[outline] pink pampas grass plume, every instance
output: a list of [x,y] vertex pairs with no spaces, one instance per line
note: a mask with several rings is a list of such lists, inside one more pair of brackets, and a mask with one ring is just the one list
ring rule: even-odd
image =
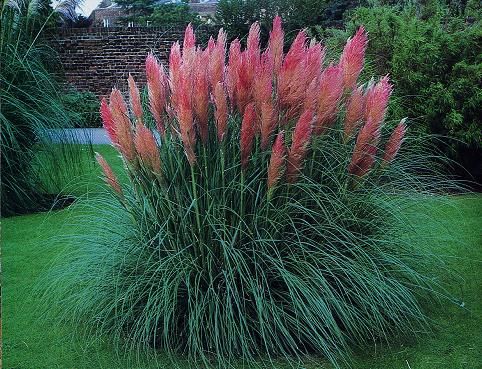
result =
[[196,141],[196,135],[191,97],[191,91],[188,85],[187,77],[181,75],[179,86],[179,96],[176,108],[177,117],[179,124],[181,140],[182,140],[186,156],[191,166],[195,164],[196,160],[195,152],[194,152]]
[[250,62],[250,57],[247,50],[240,54],[240,60],[238,64],[237,73],[237,79],[235,84],[235,88],[236,104],[239,112],[242,116],[244,114],[244,110],[247,104],[251,101],[252,97],[252,91],[253,81],[255,74],[255,69],[256,65]]
[[194,83],[194,88],[192,96],[193,99],[194,111],[197,123],[197,126],[201,140],[205,144],[208,138],[209,90],[208,78],[206,65],[209,64],[209,55],[207,50],[203,51],[198,50],[196,58],[196,64],[193,71]]
[[319,86],[319,82],[318,78],[311,80],[306,90],[305,98],[303,104],[303,111],[307,110],[316,111],[318,103]]
[[278,93],[280,101],[283,105],[290,105],[290,102],[298,100],[299,96],[292,96],[299,91],[294,92],[293,84],[299,85],[299,79],[306,80],[305,73],[304,63],[306,60],[306,50],[305,46],[306,38],[306,34],[304,31],[300,31],[293,42],[283,61],[278,77]]
[[135,117],[138,122],[141,122],[143,113],[140,97],[139,91],[136,83],[134,79],[130,73],[129,74],[128,80],[129,94],[131,107]]
[[394,130],[386,144],[383,159],[382,159],[384,164],[388,164],[393,161],[399,150],[404,140],[406,131],[406,118],[403,118]]
[[156,123],[156,126],[162,137],[165,133],[165,125],[163,119],[163,114],[165,107],[167,94],[166,90],[167,84],[167,77],[161,64],[157,60],[153,54],[149,53],[146,59],[146,72],[150,111]]
[[115,144],[118,146],[121,153],[127,161],[135,165],[136,163],[136,153],[133,139],[132,124],[129,118],[126,104],[119,89],[113,88],[111,94],[109,107],[113,117],[116,140]]
[[182,55],[182,60],[184,64],[192,69],[195,56],[196,46],[196,40],[193,28],[190,22],[186,28],[183,42]]
[[272,189],[276,186],[283,175],[285,169],[286,153],[286,148],[284,144],[284,131],[280,131],[277,135],[275,141],[273,145],[272,150],[270,161],[268,168],[268,175],[267,182],[268,190]]
[[279,72],[283,61],[284,32],[282,26],[282,21],[280,16],[276,16],[273,21],[272,31],[270,31],[269,39],[268,48],[271,58],[273,62],[273,67],[274,73],[276,76]]
[[357,138],[348,171],[349,173],[358,177],[362,177],[368,173],[372,167],[375,161],[375,157],[377,150],[377,146],[379,142],[381,129],[378,123],[370,119],[362,128],[359,133]]
[[244,113],[241,128],[240,140],[241,162],[242,169],[245,170],[248,164],[255,136],[255,124],[256,114],[255,107],[253,103],[249,103],[246,107]]
[[156,174],[161,174],[161,165],[158,147],[157,146],[156,140],[152,132],[142,123],[138,123],[136,126],[135,138],[134,139],[136,150],[141,160],[147,168]]
[[254,70],[258,62],[261,53],[260,46],[260,26],[258,22],[254,22],[251,26],[248,35],[247,39],[246,52],[248,58],[248,62]]
[[[212,49],[209,53],[209,82],[211,88],[213,91],[218,82],[224,81],[225,66],[226,46],[226,40],[227,36],[223,29],[220,29],[218,35],[217,40]],[[209,44],[208,47],[209,50]]]
[[316,43],[312,41],[306,53],[306,68],[305,72],[307,76],[307,81],[311,81],[317,78],[321,72],[322,66],[326,51],[324,47],[320,43]]
[[266,150],[270,142],[271,137],[276,127],[277,121],[275,115],[275,109],[271,101],[267,101],[262,103],[261,108],[261,120],[260,125],[261,125],[260,129],[261,137],[261,149]]
[[302,29],[297,35],[284,59],[283,64],[283,69],[288,70],[293,70],[296,65],[303,61],[305,57],[306,47],[306,32]]
[[123,196],[123,192],[119,182],[112,169],[102,155],[98,153],[96,153],[96,159],[102,169],[106,183],[120,196],[122,197]]
[[229,99],[232,107],[236,104],[235,98],[236,86],[238,73],[238,69],[241,56],[241,44],[237,38],[231,42],[229,50],[229,59],[227,68],[226,73],[226,86]]
[[346,113],[344,121],[344,137],[347,141],[356,131],[362,122],[364,117],[365,107],[365,98],[362,87],[360,86],[353,90],[353,91],[347,102]]
[[169,57],[169,83],[171,91],[171,101],[174,106],[177,104],[178,96],[179,86],[181,75],[181,67],[182,63],[180,46],[179,42],[176,42],[172,45]]
[[105,98],[102,98],[100,106],[100,112],[103,124],[103,126],[108,134],[109,137],[114,144],[117,144],[117,137],[115,131],[115,123],[109,106]]
[[279,109],[284,112],[284,118],[283,123],[287,122],[301,113],[303,107],[308,81],[307,69],[307,64],[306,32],[300,31],[290,47],[290,49],[284,59],[277,81],[277,89],[279,101]]
[[381,78],[379,82],[371,85],[368,89],[366,93],[365,116],[366,121],[370,120],[374,121],[376,125],[381,125],[385,117],[389,99],[392,91],[392,85],[390,84],[388,75]]
[[313,113],[310,111],[305,111],[300,117],[295,127],[292,138],[292,143],[288,154],[286,174],[288,184],[289,183],[295,183],[303,167],[303,163],[306,156],[311,137],[312,131]]
[[258,109],[259,111],[263,103],[271,101],[272,97],[272,62],[269,53],[262,53],[261,59],[256,68],[256,76],[253,81],[253,86],[252,95]]
[[211,35],[208,41],[207,49],[209,53],[209,55],[211,55],[216,45],[216,43],[213,38]]
[[345,89],[353,89],[364,66],[364,58],[368,40],[367,34],[363,26],[361,26],[352,38],[349,38],[345,46],[339,62],[343,70],[343,78]]
[[330,65],[320,74],[319,83],[317,114],[316,121],[314,127],[314,133],[317,135],[321,134],[325,129],[335,121],[338,109],[338,105],[343,93],[343,79],[342,70],[339,65]]
[[214,90],[215,117],[217,131],[218,141],[221,142],[224,138],[226,132],[228,119],[228,108],[226,95],[223,84],[220,82],[218,82]]

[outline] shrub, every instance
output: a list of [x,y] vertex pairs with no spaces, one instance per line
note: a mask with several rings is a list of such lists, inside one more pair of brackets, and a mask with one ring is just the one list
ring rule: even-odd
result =
[[100,100],[95,94],[89,91],[78,91],[71,87],[62,97],[62,103],[68,110],[74,113],[74,122],[76,126],[80,128],[91,127],[102,127],[102,122],[99,116]]
[[[367,50],[367,58],[376,73],[384,74],[389,73],[396,88],[394,112],[411,117],[414,129],[440,136],[438,145],[453,159],[468,170],[482,184],[482,169],[479,158],[482,151],[482,128],[480,120],[482,101],[481,79],[482,75],[482,66],[480,58],[481,30],[480,18],[474,18],[469,22],[464,17],[452,15],[444,8],[427,18],[423,18],[424,9],[386,7],[358,8],[348,22],[349,33],[363,23],[370,35],[370,43]],[[455,171],[461,175],[461,168],[456,167]]]
[[[443,190],[448,184],[437,180],[433,166],[409,146],[401,149],[406,134],[406,122],[384,125],[384,116],[392,87],[387,76],[361,85],[357,80],[362,68],[367,39],[363,27],[348,41],[338,64],[323,65],[324,50],[320,43],[309,43],[304,30],[299,33],[287,54],[283,53],[283,32],[280,18],[276,18],[266,52],[259,49],[259,24],[252,24],[244,52],[237,40],[230,44],[228,61],[225,66],[225,33],[221,30],[216,41],[211,41],[206,49],[196,48],[192,27],[187,27],[182,52],[178,42],[172,46],[167,74],[151,53],[147,58],[146,67],[150,114],[143,108],[135,81],[129,77],[130,110],[117,88],[100,104],[104,125],[122,157],[128,181],[122,184],[103,156],[97,157],[112,192],[98,202],[95,219],[85,227],[93,232],[80,240],[70,257],[54,273],[54,290],[64,313],[63,318],[111,335],[129,350],[153,347],[174,354],[187,354],[193,366],[228,367],[238,361],[250,361],[257,358],[285,358],[292,363],[309,354],[323,354],[337,367],[347,358],[350,347],[389,338],[394,333],[414,334],[427,323],[420,303],[437,288],[435,281],[424,274],[433,262],[403,234],[408,228],[401,209],[405,200]],[[151,114],[159,136],[144,124]]]
[[[55,60],[55,53],[41,41],[43,31],[59,11],[67,9],[64,2],[59,3],[56,11],[43,8],[45,1],[7,1],[1,6],[0,55],[2,66],[0,70],[1,169],[1,208],[2,216],[31,211],[51,206],[51,198],[45,198],[45,192],[50,190],[45,187],[42,178],[44,166],[49,155],[44,155],[41,161],[36,161],[36,156],[39,151],[53,153],[48,146],[47,129],[70,126],[72,116],[62,103],[61,90],[58,82],[48,70],[46,60]],[[78,157],[71,146],[59,148],[63,155],[68,155],[72,158]],[[62,167],[57,167],[57,171],[48,174],[51,179],[62,171]],[[64,139],[60,132],[58,140]],[[76,164],[71,169],[76,171]]]

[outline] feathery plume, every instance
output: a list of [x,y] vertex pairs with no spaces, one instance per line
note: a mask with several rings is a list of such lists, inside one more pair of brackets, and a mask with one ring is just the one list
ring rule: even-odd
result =
[[263,103],[266,102],[271,101],[272,95],[272,62],[269,53],[263,53],[259,62],[256,68],[256,78],[254,78],[253,83],[252,97],[257,106],[258,110],[260,110]]
[[317,79],[321,71],[322,66],[326,51],[320,43],[316,43],[312,41],[306,53],[306,68],[305,72],[307,76],[307,80],[310,81]]
[[276,16],[273,21],[272,31],[270,32],[269,39],[268,48],[271,58],[273,62],[273,66],[274,74],[276,75],[279,73],[283,60],[284,33],[282,27],[282,21],[280,16]]
[[305,59],[306,45],[306,38],[307,38],[305,30],[301,30],[297,35],[283,61],[283,68],[286,70],[293,70],[295,66]]
[[403,118],[394,130],[386,144],[383,159],[382,159],[384,164],[388,164],[393,161],[399,150],[404,140],[405,135],[406,131],[406,125],[405,123],[407,118]]
[[375,161],[375,156],[377,151],[377,147],[380,137],[380,125],[376,122],[370,119],[362,128],[359,133],[357,138],[352,156],[352,159],[349,165],[348,172],[353,175],[360,177],[364,176],[370,171]]
[[207,49],[208,49],[210,55],[211,55],[216,45],[216,44],[212,36],[211,35],[208,41]]
[[250,61],[250,57],[246,49],[245,51],[240,54],[240,59],[238,64],[237,73],[237,79],[235,85],[235,89],[236,103],[238,110],[241,115],[244,113],[244,108],[250,101],[252,97],[252,89],[253,81],[255,73],[255,66]]
[[344,139],[347,140],[353,135],[358,128],[362,121],[364,116],[365,106],[365,97],[363,92],[363,88],[360,86],[353,90],[353,91],[347,102],[346,113],[344,121]]
[[235,100],[236,86],[238,73],[238,69],[241,53],[241,46],[239,41],[237,38],[231,42],[229,50],[229,59],[227,68],[226,79],[226,84],[228,96],[232,107],[236,104]]
[[171,101],[174,106],[177,104],[178,97],[179,83],[182,63],[180,45],[177,41],[172,45],[169,57],[169,80],[171,92]]
[[309,84],[306,90],[306,92],[303,104],[303,111],[308,110],[315,111],[317,110],[319,89],[319,82],[318,78],[314,78]]
[[148,169],[157,174],[161,174],[161,166],[159,152],[157,145],[156,140],[152,132],[140,121],[136,126],[135,138],[134,139],[136,150],[141,160]]
[[115,123],[109,106],[105,98],[102,98],[100,106],[100,112],[103,123],[103,126],[106,130],[110,139],[111,139],[112,143],[117,144],[117,139],[115,131]]
[[338,104],[343,94],[343,79],[342,70],[339,65],[330,65],[320,74],[319,83],[319,94],[317,112],[317,116],[314,128],[314,133],[319,136],[327,127],[333,123],[336,118],[338,108]]
[[180,133],[186,155],[191,166],[195,164],[196,160],[194,149],[195,149],[196,137],[191,97],[191,91],[188,85],[187,76],[181,75],[179,86],[179,97],[176,109],[177,118],[179,123]]
[[248,59],[248,63],[251,64],[251,68],[255,68],[259,59],[261,51],[260,50],[260,26],[258,22],[254,22],[251,26],[248,35],[247,39],[246,52]]
[[132,124],[129,118],[126,104],[119,89],[113,88],[110,97],[110,110],[115,124],[114,127],[116,138],[115,144],[118,146],[122,154],[126,160],[136,166],[136,153],[133,139]]
[[190,68],[193,68],[193,64],[195,56],[196,46],[196,40],[192,25],[190,22],[186,28],[183,43],[182,56],[182,60],[184,64]]
[[[208,66],[209,68],[209,81],[211,89],[214,90],[217,83],[223,81],[224,77],[225,60],[226,50],[226,40],[227,36],[223,29],[220,29],[218,35],[217,40],[210,54]],[[208,44],[208,49],[210,47]],[[204,68],[207,66],[203,66]]]
[[268,168],[268,172],[267,185],[269,190],[275,187],[279,181],[282,176],[285,169],[286,149],[284,143],[284,131],[280,131],[277,135],[274,143],[272,149],[272,151]]
[[371,85],[368,89],[366,93],[365,114],[365,121],[371,120],[376,123],[373,124],[381,125],[384,119],[388,105],[388,101],[392,91],[392,85],[390,84],[388,75],[382,77],[378,83]]
[[198,50],[196,57],[196,64],[193,71],[194,77],[194,90],[192,95],[195,115],[199,134],[203,143],[207,143],[208,136],[209,90],[207,70],[206,65],[209,65],[209,55],[207,50],[204,51]]
[[218,139],[221,142],[224,138],[226,132],[228,117],[228,110],[226,94],[222,83],[218,82],[215,87],[214,93],[215,115]]
[[139,91],[136,83],[134,79],[130,73],[129,74],[128,80],[129,92],[130,102],[132,110],[137,121],[140,122],[142,121],[142,117],[143,113],[140,97]]
[[306,32],[300,31],[290,47],[290,49],[284,59],[277,81],[278,93],[280,108],[285,111],[285,122],[297,115],[303,107],[303,103],[306,93],[307,83],[306,64],[307,60],[306,55]]
[[101,154],[97,153],[95,155],[98,163],[101,167],[104,174],[104,178],[106,182],[118,195],[122,197],[123,196],[123,192],[119,182],[112,169],[110,166]]
[[244,113],[241,128],[240,142],[241,160],[242,169],[244,170],[247,167],[253,144],[255,135],[255,125],[256,113],[255,108],[253,103],[249,103],[246,107]]
[[165,126],[163,120],[163,114],[166,103],[166,90],[167,78],[163,68],[152,53],[149,53],[146,59],[146,72],[149,101],[150,110],[156,123],[156,126],[162,137],[165,133]]
[[288,183],[295,183],[303,167],[303,162],[307,152],[311,137],[312,131],[313,113],[310,111],[305,111],[300,117],[295,127],[292,138],[292,143],[288,154],[286,174]]
[[261,130],[260,128],[261,136],[261,149],[265,151],[268,147],[270,139],[276,127],[275,110],[272,101],[267,101],[262,103],[261,108]]
[[349,38],[345,46],[339,62],[343,70],[344,89],[352,89],[355,85],[362,69],[363,69],[365,52],[368,42],[367,34],[363,26],[361,26],[352,38]]

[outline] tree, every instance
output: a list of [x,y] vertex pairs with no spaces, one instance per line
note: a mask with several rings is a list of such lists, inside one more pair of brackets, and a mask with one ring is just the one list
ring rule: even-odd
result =
[[170,24],[186,24],[190,23],[195,24],[201,22],[196,13],[192,12],[189,6],[185,2],[180,4],[165,4],[159,5],[154,8],[152,13],[148,16],[144,17],[137,17],[134,21],[142,24],[146,24],[146,22],[154,26],[160,26]]
[[122,19],[126,22],[134,22],[134,24],[144,25],[148,23],[153,26],[160,26],[168,24],[176,24],[199,23],[199,19],[196,14],[197,13],[192,12],[186,1],[179,3],[161,3],[157,0],[121,0],[116,1],[122,8],[126,10],[127,16]]
[[225,28],[231,38],[242,38],[248,33],[250,24],[256,21],[260,22],[261,30],[261,37],[262,41],[266,41],[268,36],[268,31],[275,16],[280,15],[283,19],[286,35],[287,42],[290,42],[298,30],[321,25],[325,27],[341,21],[345,11],[358,5],[361,0],[338,0],[334,1],[324,0],[220,0],[217,7],[216,18],[217,22]]
[[124,9],[128,13],[130,17],[148,16],[152,14],[158,2],[157,0],[116,0],[116,3]]

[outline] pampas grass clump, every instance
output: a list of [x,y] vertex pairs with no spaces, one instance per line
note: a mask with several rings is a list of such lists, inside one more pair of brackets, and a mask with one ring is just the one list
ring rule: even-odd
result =
[[69,262],[58,270],[57,286],[65,319],[86,323],[97,332],[106,333],[128,350],[153,348],[176,355],[186,355],[194,367],[205,366],[231,367],[236,363],[283,358],[294,364],[308,355],[323,355],[337,367],[347,360],[351,347],[389,338],[396,333],[414,334],[427,323],[420,302],[437,289],[432,280],[424,274],[433,261],[401,234],[406,231],[402,209],[405,201],[441,190],[446,184],[435,175],[433,167],[406,136],[406,122],[384,124],[384,118],[392,88],[387,76],[364,83],[357,81],[363,66],[367,35],[362,28],[348,41],[338,63],[324,62],[325,48],[300,32],[287,53],[283,53],[283,32],[280,18],[275,19],[267,50],[259,49],[259,24],[252,25],[245,51],[235,39],[227,51],[224,31],[204,49],[197,47],[192,27],[187,27],[182,51],[178,42],[173,45],[167,72],[151,53],[146,60],[149,108],[142,106],[138,88],[132,77],[128,80],[130,108],[117,88],[100,106],[104,125],[123,160],[128,181],[121,183],[105,158],[98,157],[111,193],[97,200],[97,209]]

